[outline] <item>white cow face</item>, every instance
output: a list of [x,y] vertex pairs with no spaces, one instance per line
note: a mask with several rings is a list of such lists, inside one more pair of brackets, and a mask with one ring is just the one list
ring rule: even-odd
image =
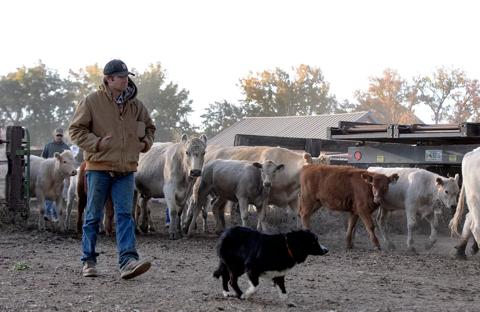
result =
[[459,174],[456,174],[454,178],[436,178],[436,184],[439,198],[444,205],[454,211],[457,205],[457,200],[459,192]]
[[183,142],[187,159],[189,174],[192,177],[199,177],[201,174],[204,161],[204,157],[207,144],[207,137],[204,135],[202,135],[198,138],[192,138],[190,141],[185,134],[182,137],[182,142]]
[[64,176],[74,176],[78,173],[75,167],[75,161],[72,153],[70,150],[66,150],[61,153],[62,154],[57,153],[53,154],[56,159],[56,163],[55,165]]
[[263,186],[267,188],[271,187],[272,183],[272,181],[277,173],[282,171],[284,169],[284,165],[282,164],[278,165],[273,162],[274,161],[267,160],[263,163],[259,163],[257,162],[253,163],[253,165],[261,170],[261,177],[263,182]]

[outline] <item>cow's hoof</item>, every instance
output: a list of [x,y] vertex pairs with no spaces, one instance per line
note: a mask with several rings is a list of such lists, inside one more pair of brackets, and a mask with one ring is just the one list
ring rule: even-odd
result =
[[177,240],[183,237],[178,233],[170,233],[169,235],[169,239],[172,240]]
[[413,247],[411,247],[407,249],[407,255],[411,255],[413,256],[418,255],[418,254],[415,248]]
[[394,243],[390,242],[387,244],[387,249],[390,250],[396,250],[396,247]]
[[148,233],[148,227],[146,226],[141,225],[140,224],[139,229],[141,232],[141,233],[146,234]]
[[478,253],[479,249],[478,245],[476,243],[475,242],[473,246],[472,244],[471,250],[471,254],[474,255]]
[[451,255],[453,259],[460,260],[466,260],[467,258],[466,254],[464,252],[463,254],[457,250],[455,251],[451,254]]
[[430,250],[435,244],[435,241],[431,242],[430,241],[426,243],[425,244],[425,248],[426,250]]

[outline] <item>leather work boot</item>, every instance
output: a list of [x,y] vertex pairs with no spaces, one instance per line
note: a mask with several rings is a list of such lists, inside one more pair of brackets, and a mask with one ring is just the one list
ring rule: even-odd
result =
[[83,266],[82,271],[82,275],[85,277],[97,277],[96,263],[90,261],[86,261]]
[[131,259],[129,262],[120,269],[121,277],[121,278],[126,279],[130,279],[142,274],[149,270],[151,266],[151,262],[147,259],[139,260]]

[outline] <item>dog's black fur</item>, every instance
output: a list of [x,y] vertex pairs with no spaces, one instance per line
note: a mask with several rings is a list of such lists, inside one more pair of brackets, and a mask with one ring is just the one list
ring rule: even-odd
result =
[[238,285],[238,277],[245,273],[247,273],[249,279],[254,288],[248,290],[245,296],[252,295],[259,283],[259,277],[268,272],[274,271],[272,275],[272,279],[275,285],[279,287],[283,296],[286,296],[284,281],[286,270],[291,269],[295,264],[304,262],[308,255],[322,255],[328,252],[328,249],[319,244],[317,236],[313,233],[307,230],[302,230],[290,232],[286,234],[269,235],[244,227],[234,227],[225,231],[218,240],[217,251],[220,261],[218,269],[212,274],[217,278],[222,277],[222,283],[225,297],[231,295],[229,291],[228,284],[230,283],[235,292],[237,297],[241,298],[243,294]]

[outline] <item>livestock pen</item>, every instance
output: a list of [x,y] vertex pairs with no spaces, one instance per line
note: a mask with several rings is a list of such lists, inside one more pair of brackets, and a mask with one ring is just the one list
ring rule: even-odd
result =
[[[398,248],[392,251],[373,252],[364,228],[359,228],[354,239],[354,250],[345,250],[343,214],[323,211],[312,220],[312,230],[318,234],[320,242],[329,248],[329,253],[321,257],[309,257],[305,263],[298,265],[286,276],[287,300],[281,301],[270,280],[261,280],[259,290],[252,299],[242,300],[222,297],[221,282],[211,277],[218,263],[215,248],[218,236],[213,234],[215,226],[210,215],[208,219],[209,234],[196,233],[191,239],[170,240],[168,230],[162,226],[165,222],[164,205],[156,202],[150,205],[153,221],[157,226],[157,232],[137,236],[139,254],[154,258],[150,272],[132,280],[121,280],[116,269],[116,252],[114,238],[101,236],[98,243],[99,259],[99,278],[81,278],[80,239],[75,232],[58,233],[49,228],[44,233],[35,229],[36,212],[32,210],[23,229],[6,225],[0,228],[0,268],[2,275],[0,282],[0,311],[478,311],[479,289],[477,278],[480,270],[477,257],[471,257],[466,261],[455,260],[450,256],[457,239],[443,235],[431,250],[419,249],[417,255],[407,254],[403,233],[397,232],[392,237]],[[285,231],[295,224],[291,212],[270,210],[265,219],[270,228]],[[256,219],[255,211],[251,211],[248,222],[253,227]],[[248,288],[246,279],[240,278],[240,288]],[[427,236],[420,234],[418,240],[428,240]],[[235,223],[227,214],[227,224]]]

